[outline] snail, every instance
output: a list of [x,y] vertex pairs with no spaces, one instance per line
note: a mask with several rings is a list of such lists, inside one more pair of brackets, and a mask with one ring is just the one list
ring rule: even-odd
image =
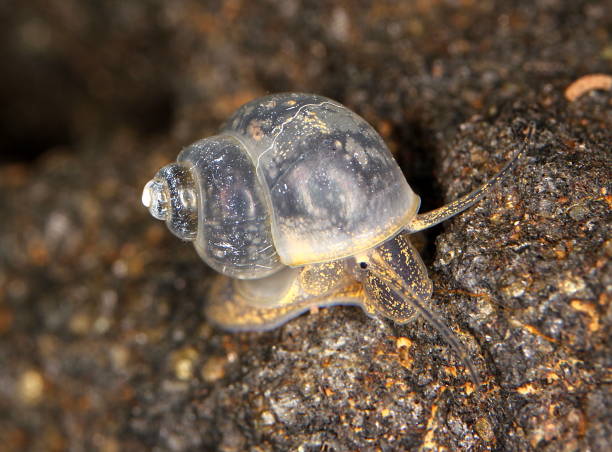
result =
[[200,257],[220,274],[211,287],[205,312],[212,323],[231,331],[272,329],[314,307],[342,304],[359,305],[368,315],[386,318],[402,324],[420,314],[435,328],[461,358],[474,381],[478,382],[478,375],[465,350],[431,306],[432,284],[419,254],[410,241],[409,235],[435,225],[465,210],[481,198],[510,168],[524,150],[525,143],[495,176],[474,191],[438,209],[419,215],[420,198],[412,190],[380,135],[362,118],[336,101],[313,94],[286,93],[271,95],[251,101],[238,109],[222,127],[219,135],[199,140],[181,151],[176,162],[163,167],[143,189],[142,201],[153,217],[165,221],[171,232],[183,240],[191,241]]

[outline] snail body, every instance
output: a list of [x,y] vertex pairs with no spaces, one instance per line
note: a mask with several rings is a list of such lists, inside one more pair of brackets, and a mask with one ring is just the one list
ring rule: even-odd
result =
[[206,310],[209,320],[229,330],[269,330],[313,307],[340,304],[359,304],[368,314],[406,323],[418,313],[428,320],[460,355],[475,380],[477,375],[464,350],[430,306],[432,285],[423,262],[409,240],[409,234],[432,226],[466,209],[480,199],[509,168],[525,147],[517,152],[500,172],[478,189],[439,209],[419,215],[420,198],[412,190],[380,135],[363,119],[335,101],[312,94],[287,93],[267,96],[250,102],[239,108],[227,121],[218,135],[200,140],[182,150],[175,162],[161,169],[143,190],[143,202],[155,218],[164,219],[170,230],[183,240],[192,241],[201,258],[222,275],[213,283]]

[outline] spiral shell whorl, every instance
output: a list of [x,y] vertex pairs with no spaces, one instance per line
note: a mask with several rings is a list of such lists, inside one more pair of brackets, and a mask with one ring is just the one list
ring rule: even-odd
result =
[[195,181],[190,169],[185,165],[174,163],[161,168],[154,178],[145,185],[142,196],[142,204],[148,208],[150,213],[154,218],[165,221],[169,230],[178,237],[184,240],[194,241],[197,235],[198,219],[197,207],[198,203],[198,196]]

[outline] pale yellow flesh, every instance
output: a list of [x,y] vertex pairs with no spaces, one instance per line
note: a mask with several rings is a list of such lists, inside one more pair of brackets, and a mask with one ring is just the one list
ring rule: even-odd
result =
[[465,350],[431,307],[432,284],[427,275],[426,269],[416,250],[409,241],[408,234],[404,233],[357,257],[358,261],[350,260],[307,266],[300,269],[286,268],[281,275],[273,275],[281,284],[263,284],[259,281],[240,281],[223,276],[218,276],[212,287],[206,313],[209,319],[220,327],[233,331],[259,331],[272,329],[314,307],[347,304],[360,306],[368,315],[388,318],[397,323],[406,323],[419,314],[433,326],[459,356],[469,371],[472,379],[478,385],[478,375]]
[[473,191],[459,198],[440,208],[421,214],[417,215],[411,219],[405,227],[405,231],[412,233],[420,231],[436,225],[462,212],[472,206],[491,191],[496,183],[509,172],[512,167],[525,152],[535,132],[535,127],[532,123],[528,129],[526,136],[521,146],[499,172],[481,186]]
[[232,331],[266,331],[274,328],[310,309],[315,307],[341,304],[365,306],[365,295],[362,285],[356,281],[346,281],[333,290],[323,294],[313,295],[304,290],[300,285],[299,279],[295,279],[294,284],[273,303],[267,302],[267,306],[262,306],[262,302],[245,296],[244,290],[237,290],[237,280],[219,274],[214,282],[206,309],[206,315],[210,321],[224,329]]

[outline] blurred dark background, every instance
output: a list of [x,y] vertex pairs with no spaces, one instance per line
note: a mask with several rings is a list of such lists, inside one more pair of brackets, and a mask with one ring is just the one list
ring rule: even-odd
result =
[[[0,78],[0,161],[30,161],[53,146],[70,148],[81,139],[105,134],[109,127],[122,126],[143,134],[165,133],[175,125],[176,114],[196,103],[200,109],[215,97],[219,121],[226,112],[254,95],[269,91],[296,90],[316,91],[355,105],[367,95],[372,97],[360,110],[362,115],[382,104],[410,103],[408,134],[417,133],[432,119],[431,99],[445,90],[460,90],[478,113],[486,112],[487,94],[493,91],[509,100],[524,82],[536,73],[539,79],[569,79],[582,70],[605,69],[610,65],[609,29],[610,13],[608,2],[541,1],[537,2],[414,1],[402,2],[338,1],[304,2],[298,0],[249,2],[228,0],[162,2],[154,0],[140,2],[56,0],[29,0],[24,2],[8,1],[1,3],[0,56],[3,62]],[[388,86],[397,86],[395,94],[387,94]],[[424,76],[437,83],[425,83]],[[380,90],[380,98],[371,95]]]
[[4,63],[0,78],[0,162],[32,160],[52,147],[71,147],[83,137],[103,133],[108,124],[122,124],[143,133],[163,132],[171,126],[174,100],[172,69],[179,70],[169,49],[172,32],[163,23],[163,3],[149,2],[135,3],[116,1],[46,1],[31,0],[24,2],[2,2],[0,9],[3,25],[0,31],[0,57]]

